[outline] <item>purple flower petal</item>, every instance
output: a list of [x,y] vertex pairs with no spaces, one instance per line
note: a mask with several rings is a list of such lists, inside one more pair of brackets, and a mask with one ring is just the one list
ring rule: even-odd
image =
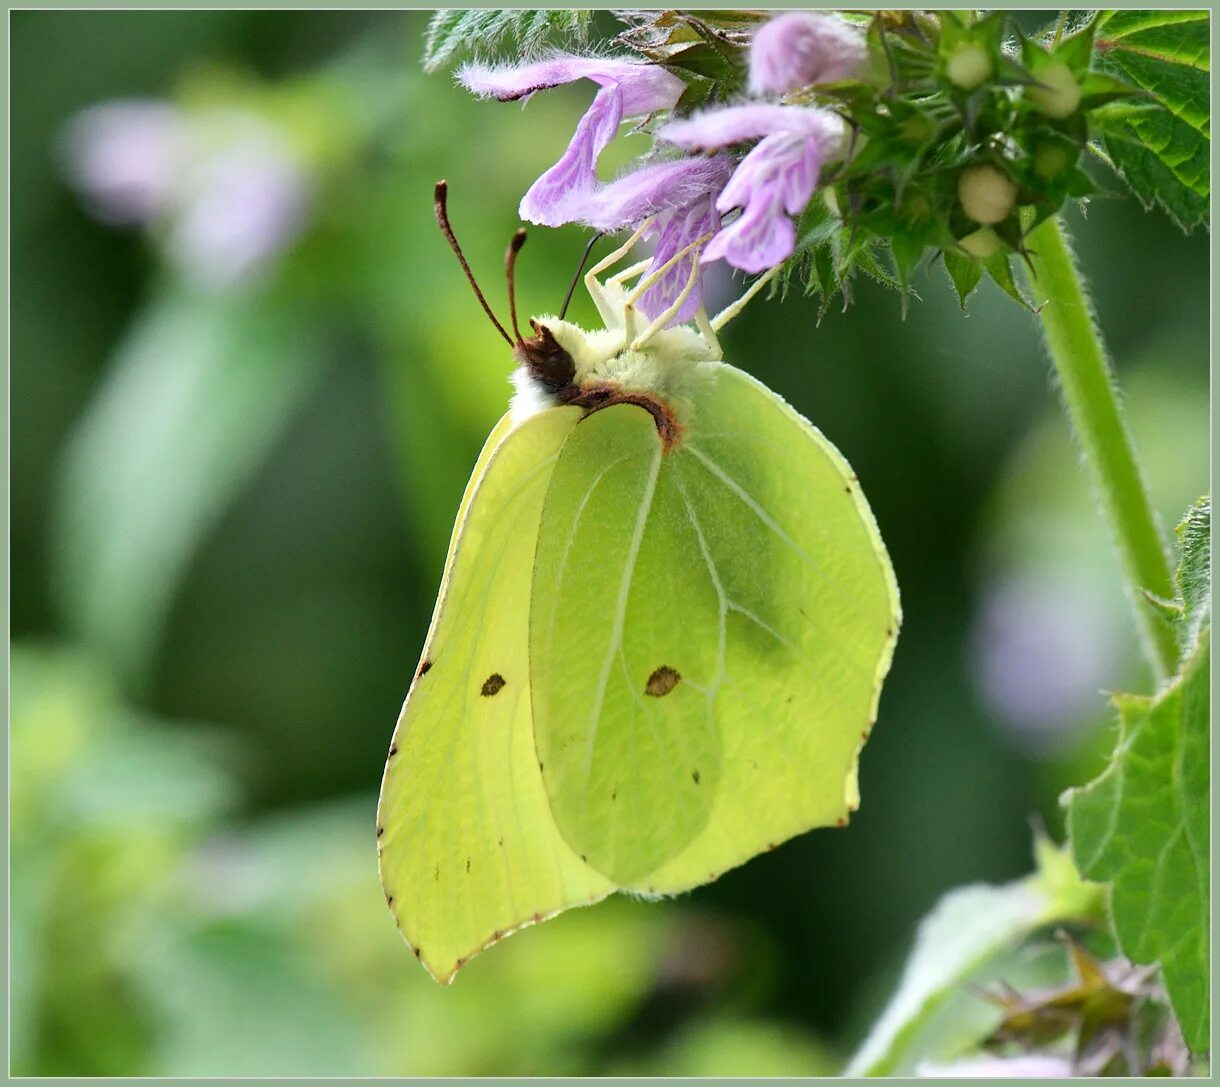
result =
[[840,116],[825,109],[755,103],[709,111],[665,126],[658,136],[687,149],[713,148],[763,137],[743,159],[715,203],[721,213],[742,206],[742,215],[717,235],[702,254],[704,262],[721,257],[734,266],[753,273],[764,270],[789,257],[795,245],[795,228],[786,216],[800,214],[816,189],[822,163],[840,152],[847,128]]
[[727,156],[714,156],[709,158],[689,158],[649,165],[622,176],[587,198],[582,220],[597,229],[608,232],[635,225],[649,217],[669,210],[688,207],[710,195],[717,196],[733,172],[733,160]]
[[841,118],[830,111],[812,107],[786,106],[762,103],[753,103],[703,111],[688,118],[667,124],[659,130],[658,137],[689,151],[714,149],[779,133],[808,136],[818,140],[824,147],[823,157],[827,158],[842,142],[847,127]]
[[795,244],[795,226],[783,212],[782,193],[778,184],[772,184],[759,191],[734,222],[722,228],[703,251],[701,259],[704,263],[722,258],[735,267],[750,273],[760,273],[780,263],[792,254]]
[[611,85],[599,90],[591,106],[582,117],[570,143],[560,160],[537,179],[524,196],[519,207],[519,214],[526,221],[548,226],[558,226],[584,218],[589,201],[599,187],[596,166],[600,153],[616,135],[623,116],[622,95],[619,87]]
[[[719,229],[720,221],[710,194],[692,204],[665,214],[650,233],[658,236],[652,262],[645,273],[645,278],[661,267],[682,250],[702,237]],[[647,317],[654,318],[670,307],[686,287],[698,253],[692,252],[669,269],[659,281],[645,291],[638,301],[637,308]],[[669,325],[678,324],[692,320],[702,301],[702,271],[699,271],[694,287]]]
[[685,83],[660,66],[625,58],[587,57],[560,55],[527,65],[492,67],[480,64],[468,64],[458,72],[458,80],[476,95],[510,101],[526,97],[538,91],[588,78],[604,87],[621,87],[623,116],[631,117],[673,107],[685,89]]
[[466,65],[457,78],[472,92],[506,101],[527,97],[537,91],[587,78],[601,86],[562,157],[533,184],[521,201],[519,212],[524,220],[548,226],[557,226],[587,218],[591,199],[601,188],[595,171],[600,153],[616,135],[623,119],[673,107],[685,89],[685,83],[659,66],[628,59],[558,56],[528,65],[493,67],[477,64]]
[[801,87],[849,78],[856,72],[866,57],[865,41],[859,30],[830,13],[793,12],[771,19],[756,32],[750,51],[750,91],[756,94],[784,94]]
[[751,272],[759,272],[777,264],[791,255],[795,245],[795,228],[787,216],[799,214],[807,204],[817,186],[822,158],[817,139],[780,133],[766,137],[742,161],[717,201],[717,209],[723,213],[736,206],[744,207],[741,216],[718,234],[704,251],[704,261],[722,257],[735,267]]

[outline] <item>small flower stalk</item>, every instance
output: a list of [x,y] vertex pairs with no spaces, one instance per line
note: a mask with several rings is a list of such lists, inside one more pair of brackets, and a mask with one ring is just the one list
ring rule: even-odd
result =
[[[525,100],[537,92],[591,82],[596,89],[561,156],[524,193],[519,210],[523,220],[551,227],[579,224],[607,233],[640,228],[657,243],[654,270],[685,248],[699,244],[644,295],[639,306],[648,315],[660,314],[676,300],[695,272],[696,284],[675,320],[690,320],[701,305],[700,268],[719,260],[746,274],[799,276],[827,302],[835,292],[850,300],[850,280],[859,268],[906,291],[918,263],[940,254],[963,301],[984,273],[1024,304],[1007,262],[1025,254],[1024,236],[1070,199],[1086,199],[1097,188],[1079,164],[1090,139],[1108,120],[1106,109],[1134,92],[1118,80],[1091,70],[1092,24],[1040,40],[1022,35],[1001,11],[981,18],[972,12],[845,14],[794,11],[764,17],[744,12],[702,13],[685,20],[670,13],[620,13],[631,28],[596,56],[561,53],[514,65],[467,64],[457,77],[468,90],[501,101]],[[654,136],[653,149],[621,176],[607,183],[598,176],[599,158],[627,123]]]

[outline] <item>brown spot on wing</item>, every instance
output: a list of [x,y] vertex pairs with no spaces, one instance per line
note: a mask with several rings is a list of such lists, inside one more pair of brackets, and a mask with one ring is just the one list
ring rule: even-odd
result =
[[416,680],[417,680],[424,676],[432,667],[432,662],[426,659],[420,663],[415,676]]
[[495,695],[506,686],[506,681],[503,676],[498,673],[493,673],[483,682],[480,693],[483,697],[491,697]]
[[666,665],[661,665],[648,678],[645,688],[645,694],[654,697],[661,697],[670,693],[681,679],[681,675],[674,669]]

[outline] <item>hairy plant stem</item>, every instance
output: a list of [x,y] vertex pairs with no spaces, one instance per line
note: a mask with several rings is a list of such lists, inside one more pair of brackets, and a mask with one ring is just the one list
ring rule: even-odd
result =
[[1058,217],[1052,217],[1035,229],[1028,238],[1032,268],[1026,278],[1035,301],[1041,306],[1040,322],[1072,426],[1088,467],[1121,560],[1127,591],[1147,655],[1159,681],[1176,671],[1178,649],[1171,629],[1158,618],[1144,596],[1145,590],[1171,600],[1175,590],[1166,545],[1156,522],[1097,324],[1068,238]]

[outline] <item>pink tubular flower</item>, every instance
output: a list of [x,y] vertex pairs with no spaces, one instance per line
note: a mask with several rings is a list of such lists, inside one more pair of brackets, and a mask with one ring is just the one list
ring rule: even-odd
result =
[[859,30],[832,14],[812,12],[794,12],[771,19],[758,30],[751,45],[749,64],[750,91],[756,94],[784,94],[804,86],[851,78],[867,56],[864,40]]
[[715,208],[722,213],[741,206],[741,215],[727,227],[721,229],[703,251],[702,261],[724,258],[733,266],[752,273],[763,272],[788,258],[795,248],[795,227],[791,218],[804,210],[816,188],[823,162],[839,152],[845,132],[844,122],[831,111],[814,108],[760,104],[750,104],[709,111],[665,126],[658,136],[687,150],[707,150],[762,137],[759,143],[746,155],[717,199]]
[[[579,218],[605,233],[636,225],[650,218],[654,220],[647,235],[658,238],[652,262],[645,276],[660,268],[680,251],[720,226],[714,201],[732,174],[733,164],[729,156],[717,155],[709,157],[689,158],[645,166],[614,181],[586,198]],[[679,261],[639,298],[638,309],[648,317],[655,317],[668,308],[687,286],[694,258],[694,253]],[[697,281],[672,323],[680,323],[692,319],[701,302],[701,281]]]
[[518,67],[489,67],[472,63],[460,70],[458,78],[473,93],[506,101],[528,98],[534,92],[587,78],[601,87],[579,123],[565,154],[531,186],[521,201],[519,212],[524,220],[553,227],[586,218],[582,211],[599,188],[595,165],[601,152],[616,135],[622,120],[674,107],[686,85],[663,68],[635,60],[599,57],[558,56]]
[[[690,158],[645,166],[616,180],[591,197],[582,219],[598,229],[608,232],[654,219],[648,234],[657,238],[653,260],[645,276],[658,269],[686,247],[719,228],[719,218],[714,201],[730,178],[734,164],[727,154],[708,157]],[[679,261],[639,298],[638,309],[648,317],[655,317],[669,307],[686,287],[695,257],[694,253]],[[701,284],[699,280],[674,319],[677,324],[692,319],[701,302]]]

